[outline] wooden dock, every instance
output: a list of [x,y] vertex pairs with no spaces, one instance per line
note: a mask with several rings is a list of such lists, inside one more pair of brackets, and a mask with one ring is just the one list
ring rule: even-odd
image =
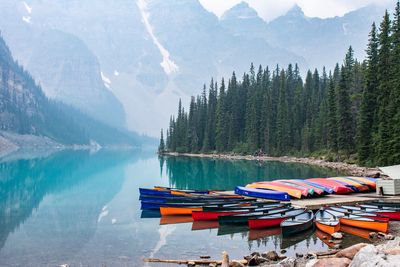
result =
[[292,199],[291,202],[293,206],[315,210],[321,208],[322,206],[329,205],[340,204],[338,205],[350,204],[363,203],[371,201],[378,200],[390,202],[400,202],[400,196],[379,196],[374,192],[372,193],[356,193],[344,195],[338,195],[334,194],[323,196],[318,198],[300,199]]

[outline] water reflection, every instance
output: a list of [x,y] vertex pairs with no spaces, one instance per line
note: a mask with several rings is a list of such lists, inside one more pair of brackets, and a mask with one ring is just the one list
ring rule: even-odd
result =
[[166,170],[171,186],[179,188],[208,189],[222,189],[231,190],[238,185],[244,185],[256,181],[279,179],[321,177],[336,176],[340,174],[336,171],[308,165],[295,163],[269,162],[261,162],[241,160],[234,161],[215,159],[180,157],[159,157],[161,172],[165,163]]
[[[82,240],[78,244],[84,244],[86,239],[90,238],[93,233],[97,223],[100,219],[99,214],[108,212],[104,206],[121,188],[123,175],[113,174],[114,179],[108,175],[107,170],[127,161],[138,159],[137,155],[127,151],[123,152],[113,153],[102,151],[92,154],[88,151],[62,151],[46,157],[26,157],[22,159],[8,158],[0,160],[0,250],[4,245],[9,235],[30,217],[42,202],[48,198],[57,203],[58,207],[49,213],[47,219],[41,222],[43,228],[52,231],[46,231],[51,237],[47,240],[61,240],[66,243],[71,242],[71,248],[80,249],[71,238],[76,232],[82,232]],[[30,229],[29,235],[34,238],[36,234],[39,241],[46,238],[39,229]],[[62,192],[71,191],[74,187],[73,194],[66,199],[57,196]]]

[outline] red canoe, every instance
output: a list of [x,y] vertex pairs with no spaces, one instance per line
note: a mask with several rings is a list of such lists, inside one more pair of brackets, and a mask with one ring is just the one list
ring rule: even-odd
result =
[[268,184],[278,186],[283,188],[287,188],[287,189],[300,191],[302,195],[303,196],[307,197],[309,194],[308,189],[304,188],[301,188],[289,185],[288,184],[275,181],[270,181],[272,182],[256,182],[259,184]]
[[237,210],[239,211],[200,211],[192,212],[192,217],[194,221],[209,220],[218,220],[218,217],[221,216],[233,215],[240,214],[248,213],[250,211],[246,210],[241,211]]
[[340,183],[332,180],[330,180],[323,178],[312,178],[306,180],[308,181],[319,184],[326,187],[332,188],[336,194],[346,194],[353,193],[354,191]]
[[280,226],[281,222],[282,222],[287,219],[302,213],[304,213],[304,209],[293,209],[285,212],[279,213],[281,214],[268,215],[255,218],[251,219],[251,217],[248,221],[248,225],[250,229],[256,229],[272,227]]

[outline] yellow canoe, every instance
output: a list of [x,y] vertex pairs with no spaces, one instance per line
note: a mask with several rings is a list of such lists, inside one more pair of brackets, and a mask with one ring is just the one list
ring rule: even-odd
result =
[[302,191],[289,188],[283,187],[277,185],[258,183],[254,183],[246,185],[246,187],[251,188],[255,188],[272,190],[276,191],[285,192],[289,194],[290,196],[301,199],[302,193],[300,192]]
[[192,211],[202,211],[202,207],[160,207],[160,212],[162,216],[173,215],[191,215],[192,213]]
[[349,176],[348,178],[358,181],[362,182],[362,183],[366,184],[371,187],[371,188],[376,189],[376,184],[375,182],[363,177],[351,177]]

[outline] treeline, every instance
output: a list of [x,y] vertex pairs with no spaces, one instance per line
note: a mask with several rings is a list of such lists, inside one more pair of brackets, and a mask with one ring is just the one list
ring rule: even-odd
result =
[[249,73],[244,73],[240,82],[234,72],[227,82],[223,79],[218,85],[212,78],[209,86],[208,95],[205,85],[201,95],[191,98],[189,110],[184,109],[180,100],[177,117],[172,116],[166,134],[166,143],[162,135],[160,143],[160,151],[187,152],[232,152],[246,154],[289,155],[307,155],[320,153],[329,156],[331,160],[353,159],[364,165],[384,165],[400,163],[400,7],[398,1],[392,21],[387,11],[378,29],[372,24],[367,51],[367,58],[362,62],[355,60],[350,46],[342,64],[337,64],[332,72],[314,70],[308,71],[304,82],[297,65],[290,65],[285,69],[276,66],[273,70],[260,66],[257,71],[252,64]]

